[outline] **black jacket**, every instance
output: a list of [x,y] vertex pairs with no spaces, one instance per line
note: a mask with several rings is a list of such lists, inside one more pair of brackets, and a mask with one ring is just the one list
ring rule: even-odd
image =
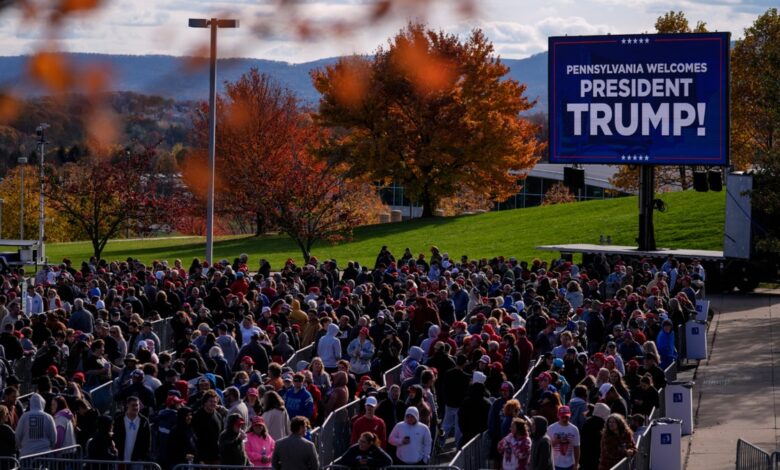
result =
[[199,461],[213,462],[219,459],[219,444],[218,446],[219,437],[223,429],[223,423],[220,414],[216,411],[210,414],[202,408],[195,412],[191,425],[198,443],[198,455]]
[[[392,458],[382,449],[373,444],[367,451],[362,451],[358,444],[354,444],[334,463],[352,468],[380,468],[392,465]],[[363,459],[366,463],[362,464]]]
[[590,416],[585,422],[580,433],[580,447],[581,451],[580,462],[580,470],[597,470],[599,465],[600,455],[601,435],[605,424],[605,420],[595,416]]
[[468,391],[468,395],[462,403],[458,412],[458,421],[459,427],[462,433],[462,438],[458,445],[463,446],[472,438],[483,431],[487,430],[488,417],[491,404],[487,397],[484,384],[480,383],[474,383],[469,386]]
[[[131,461],[150,461],[151,437],[150,428],[148,420],[143,416],[139,414],[139,422],[136,440],[133,449],[131,457]],[[118,460],[124,460],[124,450],[126,434],[124,419],[125,415],[123,413],[114,420],[114,440],[118,453]]]
[[463,370],[455,368],[447,372],[444,376],[444,405],[457,408],[460,407],[466,397],[471,376]]
[[228,417],[227,426],[225,430],[219,435],[219,447],[220,463],[224,465],[239,465],[241,466],[248,465],[249,461],[245,451],[244,444],[245,435],[235,432],[233,429],[235,423],[241,416],[234,414]]

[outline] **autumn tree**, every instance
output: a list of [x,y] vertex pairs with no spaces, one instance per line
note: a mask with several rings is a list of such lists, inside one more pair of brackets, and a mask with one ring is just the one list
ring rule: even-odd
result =
[[758,188],[751,194],[758,212],[755,216],[763,221],[766,239],[761,242],[763,250],[780,252],[780,224],[776,223],[780,215],[780,80],[780,17],[776,8],[771,8],[746,29],[744,39],[738,40],[732,54],[732,111],[731,154],[732,164],[739,169],[746,169],[753,165],[757,172]]
[[[656,33],[663,34],[686,33],[698,33],[707,32],[706,22],[698,21],[692,29],[684,12],[680,11],[670,11],[658,17],[655,23]],[[686,166],[655,166],[656,191],[667,189],[678,186],[685,190],[690,189],[691,173]],[[639,190],[639,167],[635,165],[621,165],[618,171],[611,179],[612,184],[624,191],[635,192]]]
[[561,182],[557,182],[551,186],[545,194],[541,205],[552,205],[566,203],[576,202],[576,198],[565,184]]
[[[7,239],[18,239],[20,234],[20,196],[24,194],[25,205],[24,232],[26,239],[38,239],[40,180],[39,166],[33,165],[21,165],[9,170],[0,183],[0,197],[2,201],[2,230],[0,238]],[[44,214],[45,226],[45,238],[47,242],[73,241],[75,235],[75,231],[66,218],[46,201]],[[24,190],[20,190],[22,184],[21,179],[21,171],[24,167]]]
[[371,186],[350,180],[340,171],[323,161],[315,158],[308,151],[295,151],[292,157],[286,174],[287,182],[270,204],[276,225],[295,242],[300,249],[305,262],[309,262],[314,244],[320,240],[335,243],[351,238],[353,228],[363,223],[368,215],[361,211],[364,200],[377,197],[376,192]]
[[88,158],[83,158],[78,162],[64,165],[53,172],[47,185],[47,196],[55,210],[60,211],[78,231],[80,235],[91,242],[94,256],[99,259],[108,241],[119,235],[121,230],[129,226],[133,228],[134,233],[145,232],[163,224],[174,203],[172,198],[162,198],[157,195],[155,173],[150,171],[155,149],[145,148],[129,152],[124,149],[111,151],[106,150],[96,151]]
[[508,69],[494,53],[493,47],[481,30],[475,30],[462,42],[455,35],[430,30],[421,24],[410,24],[371,57],[350,57],[312,73],[313,84],[321,95],[317,123],[334,130],[319,154],[330,162],[348,166],[348,176],[366,177],[384,184],[393,182],[404,187],[409,198],[423,207],[422,217],[432,217],[442,198],[452,195],[463,186],[497,201],[504,200],[515,192],[516,177],[509,170],[523,171],[533,166],[544,147],[535,137],[536,127],[519,116],[534,106],[524,95],[526,86],[506,77]]
[[[225,82],[225,94],[219,96],[217,101],[216,168],[216,201],[220,212],[236,215],[250,214],[256,225],[256,234],[262,234],[269,223],[268,207],[271,201],[286,182],[285,167],[290,158],[293,146],[303,149],[306,136],[301,135],[307,128],[300,123],[307,118],[300,110],[298,100],[291,90],[282,87],[264,74],[253,68],[236,82]],[[195,145],[200,151],[193,152],[184,165],[185,180],[196,195],[204,199],[207,177],[206,150],[208,143],[208,104],[203,102],[194,118]]]

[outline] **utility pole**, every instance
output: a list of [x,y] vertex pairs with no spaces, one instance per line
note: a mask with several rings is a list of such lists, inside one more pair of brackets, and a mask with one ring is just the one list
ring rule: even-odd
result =
[[215,138],[216,116],[216,78],[217,56],[217,28],[239,28],[239,21],[232,19],[195,19],[189,18],[189,27],[196,28],[210,28],[210,77],[209,100],[209,133],[208,164],[209,170],[208,175],[206,232],[206,261],[212,266],[213,246],[214,202],[215,178]]
[[24,241],[24,216],[25,210],[24,201],[25,197],[24,174],[24,170],[28,160],[27,157],[23,155],[18,158],[18,162],[20,166],[20,216],[19,239]]
[[51,127],[46,123],[41,123],[36,129],[36,134],[38,138],[38,144],[40,172],[39,225],[38,250],[37,260],[45,260],[44,244],[45,232],[45,169],[45,147],[46,143],[45,136],[45,130]]

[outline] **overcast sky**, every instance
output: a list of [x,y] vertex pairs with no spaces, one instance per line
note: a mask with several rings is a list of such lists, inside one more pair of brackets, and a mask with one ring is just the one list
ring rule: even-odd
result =
[[[228,15],[242,20],[242,28],[220,31],[220,56],[239,56],[279,60],[297,63],[344,54],[371,52],[409,20],[408,14],[402,12],[393,19],[341,38],[325,37],[303,42],[285,30],[286,24],[275,2],[259,0],[104,0],[105,6],[98,12],[67,22],[54,38],[36,23],[23,21],[20,11],[7,9],[0,13],[0,55],[15,55],[28,53],[56,41],[57,47],[70,52],[95,52],[113,54],[146,54],[193,55],[209,39],[206,30],[188,29],[188,17],[209,17],[213,15]],[[711,30],[732,32],[733,38],[741,38],[744,29],[771,6],[778,6],[776,0],[475,0],[478,9],[471,18],[464,18],[453,9],[454,0],[438,0],[425,17],[430,25],[450,32],[465,33],[476,26],[482,28],[494,43],[499,54],[507,58],[521,58],[546,50],[547,36],[568,34],[637,33],[652,31],[655,19],[661,14],[672,9],[685,11],[692,23],[703,19]],[[296,15],[315,19],[319,22],[361,18],[367,12],[374,0],[303,0]],[[250,26],[258,20],[275,25],[261,36]],[[410,4],[416,0],[399,0]]]

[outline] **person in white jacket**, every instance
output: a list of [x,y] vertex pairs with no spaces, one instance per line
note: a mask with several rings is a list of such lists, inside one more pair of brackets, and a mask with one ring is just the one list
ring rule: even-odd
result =
[[29,410],[22,415],[18,423],[16,431],[16,441],[20,457],[37,453],[49,451],[55,448],[57,437],[56,427],[54,418],[44,410],[45,406],[45,401],[38,393],[33,393],[29,399],[30,406]]
[[432,441],[429,429],[427,426],[419,422],[419,411],[414,407],[408,407],[405,413],[405,417],[403,421],[396,424],[393,429],[388,440],[390,444],[396,447],[396,457],[405,465],[427,465],[431,455],[432,447]]

